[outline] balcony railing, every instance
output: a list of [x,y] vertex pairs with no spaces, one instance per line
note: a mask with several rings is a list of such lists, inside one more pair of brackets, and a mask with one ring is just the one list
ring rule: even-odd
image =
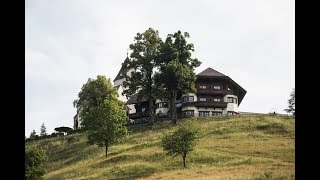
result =
[[220,90],[222,89],[218,90],[214,89],[215,90],[211,89],[197,89],[197,94],[213,94],[211,95],[221,94],[225,95],[226,94],[233,94],[233,91],[231,90]]
[[208,102],[197,101],[193,102],[186,102],[182,103],[182,107],[190,106],[201,107],[207,107],[222,108],[226,108],[227,106],[227,102]]

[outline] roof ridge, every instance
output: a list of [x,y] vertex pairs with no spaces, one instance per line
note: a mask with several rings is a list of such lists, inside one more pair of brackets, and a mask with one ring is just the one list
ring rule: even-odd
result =
[[222,73],[210,67],[208,67],[208,68],[204,70],[198,74],[196,75],[199,76],[227,76]]

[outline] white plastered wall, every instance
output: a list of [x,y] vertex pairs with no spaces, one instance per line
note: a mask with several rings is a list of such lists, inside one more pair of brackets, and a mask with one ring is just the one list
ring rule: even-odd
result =
[[[223,112],[223,114],[227,114],[228,111],[238,112],[238,107],[237,103],[228,103],[227,106]],[[230,97],[236,98],[238,103],[238,97],[234,95],[226,95],[224,98],[224,102],[227,102],[227,98]]]
[[170,105],[171,104],[167,101],[157,99],[156,102],[157,103],[163,102],[167,102],[168,104],[168,108],[163,108],[165,107],[159,108],[156,109],[156,114],[161,113],[159,112],[166,114],[168,113]]
[[125,95],[122,95],[123,90],[124,90],[122,85],[121,84],[117,91],[118,93],[118,100],[122,101],[123,102],[127,102],[128,99],[127,98]]

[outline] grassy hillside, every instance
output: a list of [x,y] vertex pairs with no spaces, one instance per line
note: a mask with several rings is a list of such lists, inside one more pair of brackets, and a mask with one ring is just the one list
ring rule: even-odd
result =
[[204,134],[195,150],[187,158],[187,169],[184,169],[181,161],[181,157],[176,157],[166,156],[162,150],[159,143],[163,133],[174,129],[168,121],[162,122],[157,122],[152,128],[145,125],[136,125],[129,128],[129,136],[110,148],[110,155],[107,160],[105,157],[105,149],[92,145],[87,145],[85,134],[76,134],[60,138],[29,143],[26,145],[36,144],[46,149],[49,156],[49,160],[47,164],[45,179],[164,179],[193,179],[197,178],[206,179],[294,179],[295,163],[295,133],[294,129],[295,123],[293,118],[286,117],[268,116],[221,117],[199,118],[198,121]]

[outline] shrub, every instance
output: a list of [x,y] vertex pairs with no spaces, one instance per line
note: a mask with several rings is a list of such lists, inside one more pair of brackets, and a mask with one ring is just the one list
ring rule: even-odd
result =
[[76,137],[73,136],[69,137],[68,136],[67,141],[70,145],[71,144],[79,141],[80,140]]
[[48,158],[44,150],[35,146],[31,146],[26,148],[25,157],[25,178],[34,180],[37,179],[44,179],[41,177],[45,174],[44,165]]

